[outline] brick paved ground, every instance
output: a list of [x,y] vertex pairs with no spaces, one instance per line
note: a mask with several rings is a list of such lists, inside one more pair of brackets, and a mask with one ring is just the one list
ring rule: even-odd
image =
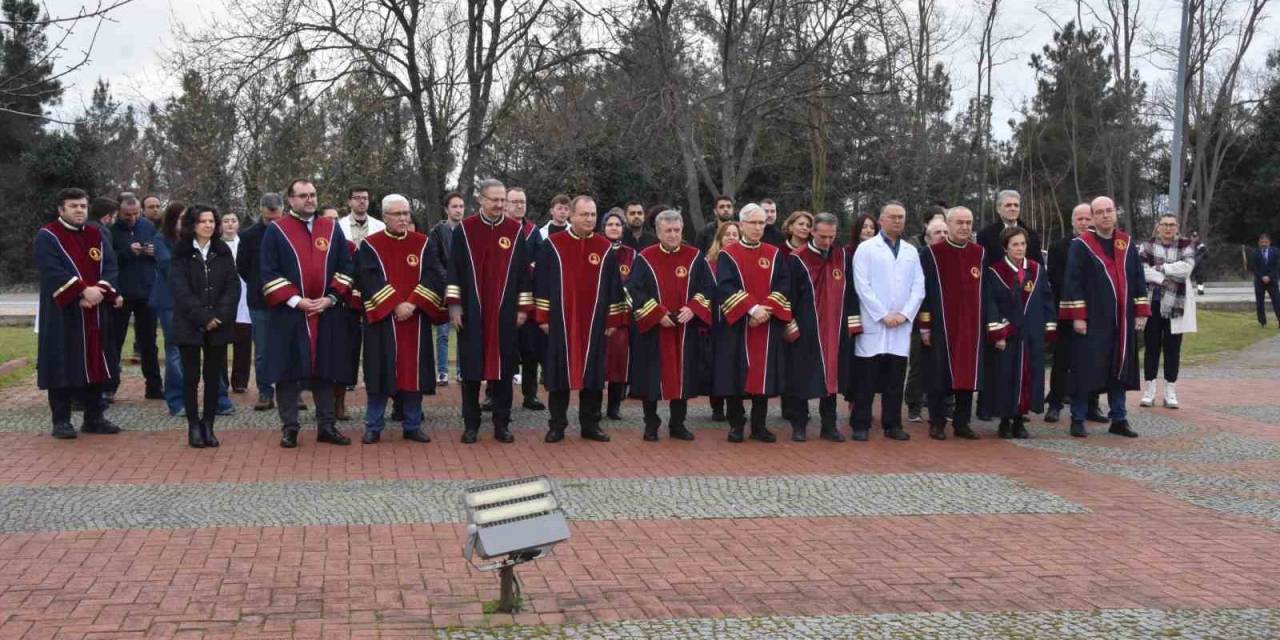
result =
[[[431,444],[406,443],[391,429],[380,445],[342,448],[316,444],[309,433],[299,450],[280,450],[271,415],[252,412],[242,395],[238,415],[220,420],[220,450],[187,449],[181,423],[141,396],[140,380],[130,376],[111,415],[130,432],[58,442],[46,436],[47,408],[31,384],[0,393],[0,638],[235,637],[765,638],[896,637],[993,638],[1280,637],[1280,384],[1280,338],[1254,351],[1187,374],[1179,389],[1184,409],[1133,410],[1133,423],[1145,437],[1129,441],[1097,433],[1084,441],[1064,437],[1064,427],[1036,424],[1030,441],[933,442],[914,424],[912,442],[728,444],[701,402],[693,407],[697,442],[641,442],[637,407],[628,407],[611,443],[541,443],[545,415],[517,411],[517,443],[460,445],[455,386],[430,401]],[[572,522],[572,538],[551,557],[521,568],[526,610],[514,615],[485,615],[485,604],[497,595],[495,576],[475,571],[461,559],[463,527],[456,496],[470,481],[544,473],[556,478]]]

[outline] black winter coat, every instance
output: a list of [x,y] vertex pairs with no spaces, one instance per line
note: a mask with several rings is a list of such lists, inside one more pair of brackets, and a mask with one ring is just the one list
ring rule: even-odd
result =
[[182,346],[200,346],[205,344],[206,326],[210,320],[216,318],[221,321],[221,326],[208,333],[213,345],[226,344],[233,340],[237,308],[240,294],[240,283],[235,261],[230,249],[221,239],[212,238],[207,261],[203,259],[190,240],[179,240],[174,250],[169,273],[169,284],[173,298],[172,338],[175,344]]

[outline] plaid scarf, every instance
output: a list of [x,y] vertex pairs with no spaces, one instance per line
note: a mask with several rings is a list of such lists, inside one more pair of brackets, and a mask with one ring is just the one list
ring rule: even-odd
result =
[[[1179,262],[1186,262],[1194,267],[1195,259],[1195,247],[1189,240],[1180,238],[1172,245],[1164,245],[1153,238],[1146,241],[1139,247],[1139,254],[1144,263],[1154,268],[1160,267],[1166,263]],[[1176,280],[1167,276],[1159,286],[1148,283],[1148,288],[1158,286],[1162,289],[1160,297],[1160,316],[1167,318],[1179,318],[1183,316],[1186,299],[1187,278]],[[1154,297],[1155,291],[1150,291],[1149,296]]]

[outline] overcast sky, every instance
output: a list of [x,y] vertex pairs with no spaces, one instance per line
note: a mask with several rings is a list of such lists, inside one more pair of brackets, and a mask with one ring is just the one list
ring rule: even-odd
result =
[[[222,0],[135,0],[111,13],[112,21],[102,24],[90,63],[64,79],[69,88],[57,113],[64,119],[74,118],[87,104],[97,78],[109,79],[117,99],[144,106],[151,101],[161,101],[177,89],[177,79],[164,70],[163,52],[173,44],[172,28],[178,23],[194,26],[221,12]],[[1004,45],[996,60],[1003,63],[995,73],[994,93],[996,110],[993,120],[997,137],[1008,137],[1007,122],[1035,90],[1035,77],[1028,64],[1030,54],[1038,51],[1051,40],[1055,21],[1064,22],[1073,16],[1075,3],[1071,0],[1005,0],[999,30],[1003,36],[1020,36]],[[940,55],[951,71],[955,106],[963,106],[974,92],[976,53],[980,27],[973,0],[940,0],[946,26],[953,44]],[[1143,0],[1143,22],[1166,40],[1175,41],[1179,22],[1178,0]],[[1273,22],[1264,25],[1250,55],[1252,64],[1260,66],[1268,50],[1280,46],[1280,31]],[[1139,66],[1142,75],[1154,89],[1169,85],[1173,74],[1166,62],[1155,58]],[[92,30],[88,23],[78,24],[64,59],[64,65],[87,46]],[[46,0],[51,13],[56,16],[72,15],[81,7],[97,0]]]

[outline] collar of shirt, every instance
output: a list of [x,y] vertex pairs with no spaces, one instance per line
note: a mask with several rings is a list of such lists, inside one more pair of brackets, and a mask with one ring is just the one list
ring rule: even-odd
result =
[[58,220],[62,225],[65,228],[69,230],[78,232],[83,230],[83,225],[74,225],[68,222],[59,216]]
[[889,248],[893,251],[896,257],[899,246],[900,246],[901,238],[895,240],[891,240],[883,231],[880,231],[879,234],[882,239]]
[[830,249],[824,251],[816,247],[816,246],[811,239],[806,245],[809,250],[819,255],[823,258],[827,258],[830,252]]
[[200,255],[202,259],[207,261],[210,248],[212,244],[212,239],[201,246],[198,240],[193,239],[192,242],[193,246]]

